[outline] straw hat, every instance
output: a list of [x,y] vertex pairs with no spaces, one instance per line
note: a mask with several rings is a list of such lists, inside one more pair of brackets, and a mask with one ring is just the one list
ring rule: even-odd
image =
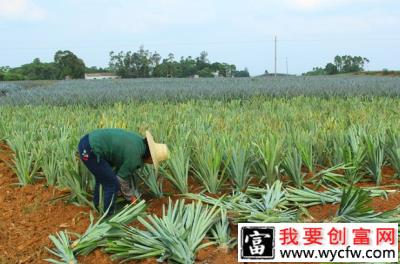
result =
[[169,150],[166,144],[155,143],[153,137],[149,131],[146,131],[146,137],[148,144],[150,152],[150,153],[155,169],[158,170],[159,164],[159,163],[168,159],[169,159]]

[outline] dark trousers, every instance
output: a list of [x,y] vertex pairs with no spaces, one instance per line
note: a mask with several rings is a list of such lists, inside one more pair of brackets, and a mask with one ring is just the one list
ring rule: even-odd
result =
[[98,208],[99,202],[99,188],[101,183],[104,193],[104,211],[110,207],[108,215],[114,214],[114,203],[116,199],[119,188],[119,183],[117,177],[109,163],[103,159],[98,160],[91,147],[89,143],[89,136],[85,135],[80,141],[78,148],[80,158],[84,164],[94,176],[96,184],[95,185],[93,201],[94,205]]

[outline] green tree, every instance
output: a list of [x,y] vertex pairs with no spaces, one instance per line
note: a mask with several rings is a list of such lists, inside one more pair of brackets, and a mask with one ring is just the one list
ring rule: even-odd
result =
[[364,65],[370,61],[367,58],[359,56],[352,56],[348,55],[342,56],[337,55],[334,60],[335,66],[336,66],[339,73],[345,73],[360,72],[364,70]]
[[89,67],[86,67],[85,69],[85,73],[97,73],[110,72],[110,69],[106,68],[99,67],[93,66]]
[[190,56],[186,58],[181,57],[180,63],[181,71],[181,76],[179,77],[187,77],[194,76],[197,72],[196,60],[195,60]]
[[325,68],[315,67],[312,71],[302,74],[305,75],[323,75],[328,74],[330,75],[340,73],[352,73],[364,71],[364,65],[370,62],[367,58],[359,56],[354,56],[346,55],[342,56],[336,55],[334,59],[333,63],[328,63]]
[[58,71],[56,65],[55,67],[55,63],[42,63],[39,58],[35,58],[32,63],[22,65],[22,66],[11,69],[7,72],[14,74],[13,79],[17,78],[19,80],[22,75],[22,79],[29,80],[50,80],[57,79],[58,75]]
[[150,77],[151,70],[153,67],[151,59],[152,59],[152,56],[148,50],[145,50],[143,46],[141,46],[138,52],[133,53],[133,61],[135,64],[137,71],[138,76],[137,77],[141,78],[145,78]]
[[156,73],[156,69],[160,64],[162,58],[161,55],[156,52],[154,52],[151,56],[152,67],[151,68],[150,76],[154,76]]
[[198,72],[205,68],[210,66],[209,63],[208,57],[208,53],[206,51],[202,51],[200,54],[200,56],[196,58],[196,67]]
[[147,78],[153,75],[157,75],[161,74],[161,68],[156,68],[159,64],[161,57],[158,53],[152,53],[147,50],[146,51],[142,45],[137,52],[133,52],[129,51],[125,53],[121,51],[117,54],[112,51],[110,53],[110,60],[109,65],[110,69],[123,78]]
[[84,77],[85,69],[85,65],[82,59],[78,58],[75,54],[70,51],[66,50],[64,51],[58,50],[60,51],[57,51],[54,57],[54,61],[56,65],[58,72],[58,79],[65,79],[67,76],[73,79],[83,78]]
[[212,70],[210,68],[206,67],[201,70],[199,71],[198,72],[199,77],[213,77],[214,75],[212,74]]
[[[186,58],[182,57],[177,62],[173,53],[169,53],[167,57],[163,59],[157,52],[152,53],[142,47],[136,52],[130,52],[132,51],[115,53],[111,50],[110,55],[109,69],[123,78],[136,78],[141,77],[145,78],[150,77],[189,77],[197,74],[202,77],[212,77],[214,72],[218,72],[220,76],[232,77],[236,72],[236,65],[217,62],[211,64],[208,58],[208,54],[206,51],[202,51],[198,57],[194,59],[190,56]],[[248,71],[244,70],[237,74],[245,76],[249,76]]]
[[324,70],[326,74],[331,75],[337,74],[338,72],[337,66],[336,65],[332,63],[329,63],[325,66],[325,70]]
[[0,69],[0,81],[4,81],[5,79],[6,74],[10,69],[10,67],[8,66],[1,66]]
[[303,75],[308,76],[325,75],[326,74],[325,69],[320,67],[314,67],[313,70],[306,73],[303,73]]
[[11,70],[11,67],[7,66],[0,66],[0,72],[7,72]]
[[235,71],[233,75],[235,77],[250,77],[250,76],[249,72],[247,68],[243,69],[245,70],[237,71]]
[[343,66],[343,61],[341,56],[337,55],[336,57],[335,55],[334,62],[334,63],[338,71],[338,72],[342,72]]
[[234,73],[236,70],[236,66],[233,64],[226,64],[226,77],[232,77]]
[[24,76],[19,73],[17,73],[10,71],[11,72],[4,73],[4,81],[16,81],[25,80]]
[[176,75],[177,69],[175,61],[174,54],[173,53],[169,53],[168,56],[168,58],[164,60],[164,62],[166,65],[166,76],[164,77],[175,77]]
[[129,51],[125,53],[123,52],[122,51],[116,54],[113,50],[109,53],[110,57],[109,68],[117,74],[123,78],[133,78],[137,77],[137,73],[133,67],[131,61],[131,52]]

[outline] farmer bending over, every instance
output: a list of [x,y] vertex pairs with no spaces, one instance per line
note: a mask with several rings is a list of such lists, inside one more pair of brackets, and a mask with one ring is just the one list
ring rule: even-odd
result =
[[[119,190],[125,198],[133,204],[136,200],[135,194],[129,183],[134,171],[142,167],[145,163],[154,164],[156,171],[160,162],[169,158],[169,151],[167,145],[155,143],[150,132],[146,131],[146,137],[144,138],[135,133],[126,131],[122,129],[98,129],[82,137],[78,146],[79,155],[81,160],[94,176],[96,184],[95,185],[93,201],[97,209],[99,202],[99,188],[101,184],[104,191],[104,210],[109,209],[109,215],[114,214],[114,203]],[[116,169],[116,174],[113,170],[114,166]]]

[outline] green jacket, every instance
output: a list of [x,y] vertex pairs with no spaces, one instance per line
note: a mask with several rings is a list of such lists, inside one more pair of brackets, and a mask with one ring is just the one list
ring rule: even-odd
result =
[[111,166],[116,168],[116,172],[118,176],[124,179],[129,178],[136,169],[143,167],[144,163],[143,160],[143,156],[146,150],[146,146],[143,137],[135,133],[126,131],[122,129],[98,129],[89,133],[89,142],[98,160],[103,159],[109,162]]

